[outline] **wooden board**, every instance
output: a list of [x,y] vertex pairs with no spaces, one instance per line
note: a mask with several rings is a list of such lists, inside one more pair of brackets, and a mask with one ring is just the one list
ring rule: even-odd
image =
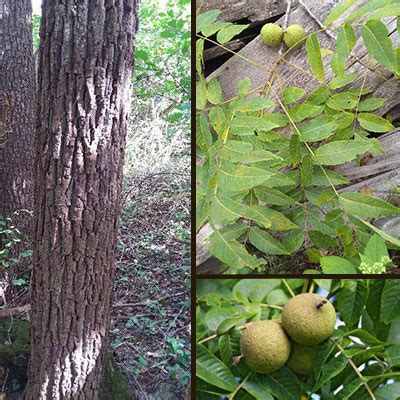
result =
[[234,22],[232,21],[248,20],[252,22],[264,21],[275,16],[283,14],[286,9],[286,1],[278,0],[232,0],[228,1],[224,0],[196,0],[196,10],[201,6],[201,12],[205,12],[210,10],[217,9],[221,10],[220,20]]
[[[248,77],[252,80],[251,89],[265,86],[265,82],[270,78],[270,73],[264,70],[272,70],[278,56],[277,49],[266,47],[262,42],[259,35],[240,51],[240,55],[253,61],[257,66],[248,62],[237,56],[233,56],[223,65],[211,74],[208,79],[217,78],[223,90],[223,97],[227,99],[237,96],[237,85],[244,77]],[[365,85],[374,90],[371,96],[384,97],[388,99],[381,111],[382,115],[398,103],[398,95],[400,88],[399,80],[392,77],[390,73],[373,61],[367,53],[362,41],[359,38],[353,51],[354,56],[350,56],[346,64],[346,72],[351,73],[356,72],[361,75],[355,82],[347,87],[362,87],[364,71],[368,73],[368,79]],[[320,85],[316,79],[300,70],[288,64],[281,64],[279,71],[280,82],[287,86],[298,86],[310,92]],[[301,23],[307,32],[317,31],[319,27],[301,6],[297,6],[291,13],[289,23]],[[287,61],[300,67],[305,70],[310,70],[304,47],[286,56]],[[309,1],[311,10],[323,21],[333,7],[329,2]],[[318,35],[321,48],[335,49],[335,41],[323,32]],[[395,33],[396,25],[395,17],[388,25],[393,42],[398,46],[399,36]],[[325,56],[324,61],[326,74],[325,81],[328,82],[333,76],[329,68],[330,58]],[[280,94],[279,85],[276,81],[272,87]],[[367,1],[361,0],[355,4],[360,5]],[[283,24],[283,16],[277,23]],[[373,71],[375,68],[379,75]]]

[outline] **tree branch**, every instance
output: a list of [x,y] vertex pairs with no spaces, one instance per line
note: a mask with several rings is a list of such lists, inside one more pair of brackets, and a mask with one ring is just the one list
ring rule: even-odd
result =
[[30,304],[26,304],[26,305],[8,309],[0,311],[0,319],[15,318],[19,317],[23,314],[28,313],[30,310]]
[[352,367],[355,372],[365,387],[372,400],[376,400],[376,398],[374,394],[369,386],[367,382],[361,373],[358,369],[358,368],[353,361],[351,357],[347,357],[344,353],[344,349],[343,348],[340,344],[336,343],[336,345],[342,353],[347,359],[349,363]]

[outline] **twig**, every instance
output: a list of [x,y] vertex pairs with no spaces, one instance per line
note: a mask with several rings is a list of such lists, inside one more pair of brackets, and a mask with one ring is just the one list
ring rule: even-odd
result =
[[287,28],[290,14],[291,8],[291,6],[292,0],[287,0],[287,6],[284,20],[283,27],[284,31]]
[[330,33],[326,27],[323,24],[315,15],[307,5],[306,6],[302,0],[299,0],[299,3],[304,9],[307,13],[317,24],[321,29],[324,29],[324,32],[331,38],[336,41],[336,39],[334,35]]
[[344,349],[343,348],[340,344],[336,343],[336,345],[342,353],[347,359],[349,363],[352,367],[355,372],[365,387],[372,400],[376,400],[376,398],[374,394],[369,386],[367,382],[357,367],[354,363],[351,357],[347,357],[344,353]]
[[189,295],[189,293],[187,292],[179,292],[177,293],[169,294],[159,298],[152,300],[154,299],[149,299],[145,301],[141,302],[133,303],[119,304],[115,304],[111,307],[115,308],[132,307],[133,307],[141,305],[150,305],[151,302],[156,302],[170,298],[174,297],[178,297],[184,295]]
[[26,305],[8,309],[0,311],[0,319],[4,319],[16,317],[20,317],[21,315],[30,311],[30,304],[26,304]]

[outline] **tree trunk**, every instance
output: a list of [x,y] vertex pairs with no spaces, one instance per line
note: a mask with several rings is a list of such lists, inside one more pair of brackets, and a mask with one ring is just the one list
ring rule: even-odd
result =
[[[32,36],[32,13],[31,0],[0,0],[0,214],[8,218],[15,211],[23,209],[33,211],[33,184],[35,121],[35,90],[34,67]],[[19,217],[14,216],[13,221],[23,234],[31,235],[31,219],[28,214],[22,213]]]
[[137,0],[45,0],[43,4],[38,89],[39,102],[38,119],[35,211],[36,219],[33,277],[31,287],[31,355],[25,399],[32,400],[84,399],[95,400],[99,398],[100,385],[107,348],[111,299],[114,277],[114,257],[128,111],[130,107],[130,81],[133,65],[133,40],[137,23]]

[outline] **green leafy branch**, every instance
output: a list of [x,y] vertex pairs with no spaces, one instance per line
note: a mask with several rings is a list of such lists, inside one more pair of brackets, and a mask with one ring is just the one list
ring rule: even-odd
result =
[[[369,132],[382,133],[395,129],[390,122],[374,113],[384,104],[384,98],[362,98],[372,91],[365,87],[366,73],[362,76],[363,83],[360,89],[342,89],[359,78],[357,73],[345,74],[345,61],[351,54],[356,42],[354,27],[361,26],[363,42],[371,56],[387,69],[397,75],[398,64],[392,64],[394,51],[385,24],[370,17],[394,12],[386,9],[387,2],[375,2],[359,15],[368,15],[364,24],[348,24],[360,14],[357,10],[348,16],[345,25],[334,27],[339,30],[336,53],[320,48],[317,33],[327,29],[352,4],[340,5],[340,13],[334,9],[319,31],[306,35],[306,50],[313,76],[322,83],[325,78],[323,57],[331,54],[331,68],[335,75],[328,84],[315,89],[304,101],[305,91],[297,87],[282,87],[279,75],[279,66],[292,47],[278,57],[272,69],[266,68],[223,45],[248,26],[242,25],[233,28],[232,24],[216,21],[220,11],[214,10],[198,15],[196,68],[200,78],[196,89],[197,119],[196,140],[198,157],[203,161],[198,166],[197,212],[196,219],[197,230],[209,221],[213,230],[209,238],[208,250],[227,266],[230,272],[264,270],[266,259],[276,255],[290,255],[299,250],[306,241],[305,231],[313,246],[306,251],[310,261],[320,263],[324,272],[333,274],[335,269],[344,273],[365,272],[382,273],[390,263],[382,249],[379,260],[363,260],[362,252],[371,238],[370,229],[392,246],[398,246],[399,241],[371,225],[368,219],[400,213],[398,208],[367,193],[338,192],[337,186],[347,184],[347,179],[330,168],[352,160],[359,162],[364,154],[380,154],[384,150],[377,140],[369,137]],[[263,88],[249,89],[250,79],[243,79],[238,86],[238,96],[224,101],[221,87],[215,78],[206,80],[203,74],[204,63],[203,54],[205,41],[215,44],[270,74]],[[344,253],[345,257],[325,256],[325,250]],[[275,102],[284,112],[264,112],[269,108],[275,107]],[[332,270],[330,257],[335,257],[336,267]],[[276,79],[282,95],[272,85]],[[253,248],[265,258],[255,257]],[[308,74],[301,66],[290,65]],[[216,33],[216,40],[208,38]],[[249,96],[259,92],[262,96]],[[275,101],[269,98],[271,93]]]

